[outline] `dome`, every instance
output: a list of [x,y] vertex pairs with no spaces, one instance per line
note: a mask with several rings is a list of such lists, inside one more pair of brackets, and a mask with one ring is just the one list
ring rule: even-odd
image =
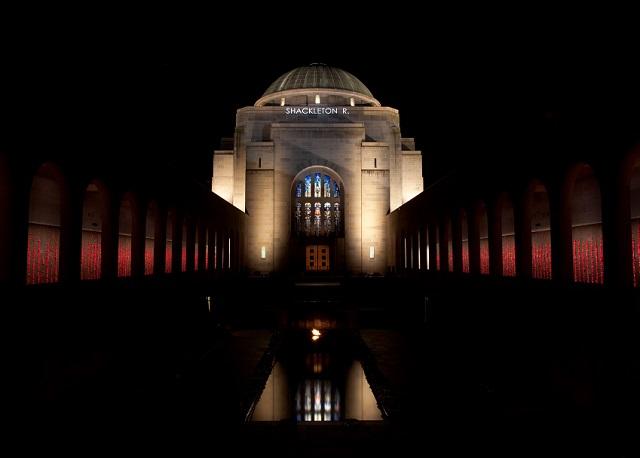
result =
[[367,104],[380,106],[380,104],[365,85],[356,77],[345,70],[318,63],[313,63],[309,65],[296,68],[280,76],[270,85],[255,106],[261,106],[278,97],[295,93],[316,92],[354,96]]

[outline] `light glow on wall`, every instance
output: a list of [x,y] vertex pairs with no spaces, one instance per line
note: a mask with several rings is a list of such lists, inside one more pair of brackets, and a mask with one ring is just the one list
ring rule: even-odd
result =
[[374,259],[375,257],[375,246],[371,245],[369,248],[369,259]]
[[59,227],[48,226],[37,224],[29,224],[28,231],[27,264],[27,272],[26,283],[30,284],[53,283],[58,281],[59,269],[59,249],[60,231]]
[[261,249],[261,256],[260,254],[261,259],[266,259],[266,246],[262,246]]
[[604,268],[601,199],[600,188],[592,168],[586,164],[581,166],[576,178],[571,199],[572,235],[573,263],[574,282],[603,284],[604,280]]
[[321,95],[317,94],[315,96],[315,102],[316,104],[320,104],[320,96]]

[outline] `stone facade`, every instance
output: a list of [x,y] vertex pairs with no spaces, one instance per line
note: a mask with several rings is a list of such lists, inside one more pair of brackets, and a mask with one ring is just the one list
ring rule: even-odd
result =
[[[245,107],[237,111],[233,151],[215,151],[212,186],[213,191],[249,215],[247,229],[245,262],[249,273],[267,273],[287,270],[290,266],[292,241],[291,211],[294,179],[304,170],[311,167],[326,167],[343,182],[344,238],[337,241],[333,248],[340,251],[335,269],[356,274],[382,274],[386,271],[388,245],[385,220],[387,214],[423,191],[421,153],[413,147],[413,139],[401,139],[398,111],[392,108],[377,106],[349,106],[349,98],[344,98],[345,103],[336,110],[323,110],[323,114],[291,114],[291,106],[282,104]],[[322,91],[308,88],[309,96],[301,100],[311,108],[334,107],[328,103],[313,103],[319,99],[313,95]],[[321,101],[340,103],[340,97],[323,95]],[[300,89],[295,96],[300,100]]]

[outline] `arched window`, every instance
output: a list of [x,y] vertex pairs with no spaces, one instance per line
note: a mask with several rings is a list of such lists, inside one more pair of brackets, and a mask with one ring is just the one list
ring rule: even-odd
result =
[[102,247],[103,210],[105,205],[104,198],[104,194],[97,182],[92,182],[86,187],[83,205],[82,228],[81,257],[81,266],[80,275],[82,280],[95,280],[101,278]]
[[466,211],[462,208],[460,212],[461,236],[462,264],[462,270],[465,274],[470,272],[469,251],[468,223]]
[[516,271],[515,235],[514,222],[514,210],[512,200],[507,196],[502,200],[501,207],[501,232],[502,276],[516,276]]
[[480,274],[489,274],[490,256],[488,238],[489,231],[488,230],[488,220],[487,211],[485,205],[481,201],[479,209],[479,218],[478,216],[479,228],[480,258]]
[[54,283],[59,281],[59,266],[62,199],[62,178],[58,170],[51,164],[45,164],[39,168],[32,181],[29,207],[26,284]]
[[634,286],[640,286],[640,161],[637,161],[632,172],[630,184],[630,209],[631,227],[633,272]]
[[337,177],[325,168],[309,169],[297,178],[293,185],[292,212],[292,230],[295,235],[303,237],[318,237],[341,236],[343,232],[342,221],[343,208],[341,196],[341,183]]
[[604,280],[604,271],[601,210],[601,199],[599,186],[592,168],[584,163],[578,169],[571,194],[571,213],[574,281],[582,283],[595,283],[602,284]]
[[548,194],[544,185],[538,181],[535,181],[530,188],[531,222],[532,277],[536,279],[552,279],[552,258],[550,212]]
[[153,275],[154,263],[155,235],[158,210],[157,204],[153,201],[149,206],[147,210],[145,230],[145,249],[144,253],[145,271],[145,275]]
[[173,236],[174,218],[175,220],[174,212],[170,208],[167,213],[166,228],[165,255],[165,273],[172,273],[172,264]]
[[120,206],[119,215],[118,246],[118,277],[127,277],[131,276],[132,258],[132,241],[133,219],[133,210],[130,196],[125,196],[122,201]]

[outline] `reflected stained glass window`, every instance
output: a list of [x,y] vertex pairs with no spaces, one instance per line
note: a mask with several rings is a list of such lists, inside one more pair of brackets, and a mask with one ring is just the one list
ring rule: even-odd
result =
[[310,177],[309,175],[305,177],[305,197],[310,197],[312,196],[311,191],[311,175]]
[[323,176],[324,190],[324,197],[331,197],[331,180],[330,176],[326,175]]
[[321,203],[317,202],[314,205],[314,231],[315,235],[320,235],[321,229]]
[[314,379],[310,380],[308,379],[301,383],[295,394],[296,420],[300,422],[319,421],[342,421],[341,408],[341,398],[339,390],[333,385],[331,380]]
[[296,198],[301,198],[302,196],[302,182],[298,182],[296,185],[296,190],[295,192]]
[[334,188],[333,197],[340,197],[340,189],[339,184],[335,181],[333,182]]
[[314,178],[314,197],[322,197],[321,192],[321,174],[319,173],[315,173]]
[[334,203],[334,217],[335,231],[338,232],[340,231],[341,225],[340,227],[341,222],[340,217],[340,203]]

